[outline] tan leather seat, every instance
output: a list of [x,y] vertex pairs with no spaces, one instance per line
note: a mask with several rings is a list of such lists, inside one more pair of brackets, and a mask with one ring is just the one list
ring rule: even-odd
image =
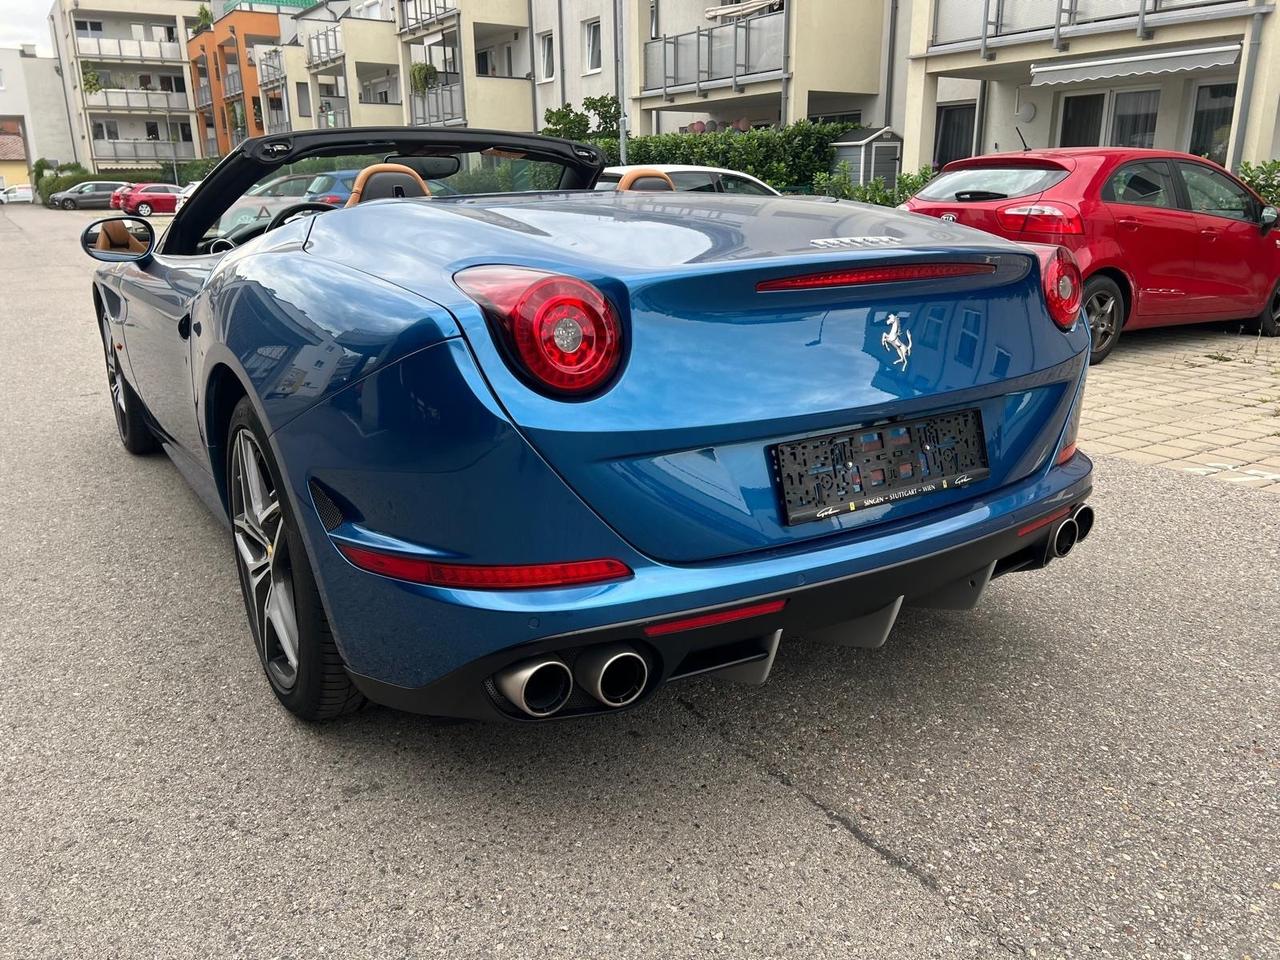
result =
[[675,184],[669,175],[662,171],[651,168],[636,168],[625,173],[619,182],[616,189],[620,191],[649,191],[656,192],[676,190]]
[[107,220],[102,223],[95,244],[96,249],[105,251],[127,253],[144,253],[147,247],[131,233],[124,222],[120,220]]
[[430,190],[419,174],[407,165],[392,163],[378,163],[363,168],[357,177],[350,196],[344,206],[351,207],[367,200],[401,197],[431,197]]

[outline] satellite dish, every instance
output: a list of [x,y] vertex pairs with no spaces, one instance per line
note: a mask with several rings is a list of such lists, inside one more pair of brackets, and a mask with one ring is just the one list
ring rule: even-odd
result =
[[1035,118],[1037,111],[1034,103],[1028,102],[1021,104],[1015,112],[1015,119],[1022,123],[1029,123]]

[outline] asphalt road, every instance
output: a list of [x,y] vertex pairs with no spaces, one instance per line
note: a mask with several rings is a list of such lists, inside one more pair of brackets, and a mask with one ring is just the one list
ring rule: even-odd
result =
[[907,613],[883,651],[850,651],[797,641],[782,646],[771,682],[759,689],[701,680],[670,688],[644,709],[614,718],[536,727],[440,726],[378,708],[320,728],[295,723],[270,696],[248,636],[226,537],[164,457],[130,458],[115,437],[89,295],[90,264],[74,243],[89,214],[0,207],[0,530],[0,724],[0,957],[744,957],[1280,957],[1280,501],[1273,495],[1109,458],[1098,458],[1095,536],[1051,570],[998,581],[976,613]]

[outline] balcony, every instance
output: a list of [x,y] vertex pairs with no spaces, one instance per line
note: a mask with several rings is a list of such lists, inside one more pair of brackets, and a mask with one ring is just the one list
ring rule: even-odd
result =
[[331,128],[345,128],[350,126],[350,118],[349,111],[345,109],[340,109],[316,113],[316,125],[318,129]]
[[457,13],[457,8],[451,0],[400,0],[399,7],[398,31],[402,33],[426,28],[435,22]]
[[207,137],[205,141],[205,157],[215,157],[219,156],[219,150],[217,141],[216,137]]
[[265,114],[265,131],[268,135],[288,132],[292,129],[290,120],[285,110],[278,110],[268,109]]
[[92,140],[92,152],[96,160],[137,160],[166,161],[174,159],[192,159],[195,155],[194,144],[189,142],[142,140],[96,140]]
[[412,99],[413,121],[414,125],[443,125],[465,121],[464,102],[461,83],[455,82],[430,88],[423,94],[413,94]]
[[230,71],[223,77],[223,98],[237,97],[243,94],[243,79],[241,73],[238,71]]
[[286,76],[281,53],[278,49],[263,53],[259,59],[258,68],[259,87],[264,88],[272,88],[282,85],[286,80]]
[[184,45],[175,42],[101,38],[76,36],[77,53],[81,59],[127,61],[167,61],[186,64],[186,53]]
[[198,108],[207,108],[211,106],[212,102],[211,90],[208,81],[204,80],[199,82],[195,94],[195,103]]
[[248,130],[244,127],[233,127],[230,132],[230,142],[233,149],[248,138]]
[[135,89],[105,89],[85,94],[86,105],[92,109],[118,109],[139,112],[166,112],[188,110],[188,102],[186,93]]
[[739,87],[741,83],[780,74],[783,66],[785,11],[647,41],[644,50],[644,91],[649,94],[687,87],[700,91],[703,85]]
[[1162,23],[1247,15],[1241,0],[1015,0],[936,0],[931,47],[951,45],[975,46],[986,56],[987,45],[994,41],[998,44],[1051,39],[1057,49],[1065,49],[1064,37],[1115,30],[1133,31],[1139,38],[1147,38],[1149,29]]
[[306,61],[308,67],[314,68],[337,61],[343,58],[344,54],[341,31],[338,24],[308,38]]

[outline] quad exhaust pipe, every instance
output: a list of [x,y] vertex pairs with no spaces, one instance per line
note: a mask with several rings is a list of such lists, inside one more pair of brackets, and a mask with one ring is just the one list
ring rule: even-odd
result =
[[1092,529],[1094,521],[1094,509],[1087,505],[1081,505],[1068,517],[1062,520],[1053,531],[1049,539],[1048,552],[1049,558],[1062,558],[1067,556],[1077,544],[1087,538]]
[[649,670],[647,660],[634,649],[624,644],[613,644],[588,649],[580,655],[575,665],[575,676],[578,683],[603,705],[613,708],[624,707],[639,698],[647,685]]
[[548,717],[558,712],[568,701],[573,691],[573,675],[566,663],[557,657],[535,657],[506,668],[495,675],[495,683],[499,690],[510,702],[527,715],[539,719]]

